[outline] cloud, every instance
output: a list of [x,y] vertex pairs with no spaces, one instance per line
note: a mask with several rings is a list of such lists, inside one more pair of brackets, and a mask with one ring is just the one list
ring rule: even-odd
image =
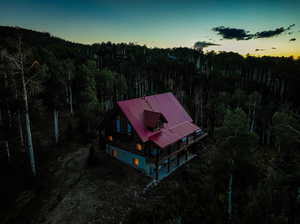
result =
[[259,32],[258,32],[253,36],[256,38],[268,38],[273,37],[279,35],[287,30],[288,30],[288,28],[280,27],[281,28],[277,28],[274,30],[270,30]]
[[199,41],[194,44],[194,48],[201,49],[212,46],[220,46],[220,44],[218,44],[210,42],[203,41]]
[[272,47],[272,49],[278,49],[276,47]]
[[247,40],[252,38],[252,35],[248,34],[250,32],[243,29],[233,28],[221,26],[211,29],[216,32],[220,35],[225,39],[230,39],[243,40]]
[[[293,24],[289,25],[289,26],[285,28],[286,27],[280,27],[273,30],[269,30],[258,32],[253,35],[255,39],[256,38],[269,38],[280,35],[281,34],[286,31],[289,31],[293,26],[294,28],[295,24]],[[288,34],[292,33],[293,32],[289,32]]]
[[294,24],[292,24],[288,26],[287,30],[289,30],[296,25]]
[[263,51],[267,49],[265,49],[255,49],[255,51]]
[[296,41],[296,38],[292,38],[288,41]]
[[288,32],[288,36],[289,35],[293,34],[293,32]]
[[295,24],[292,24],[287,27],[280,27],[273,30],[267,30],[254,33],[256,34],[251,34],[250,31],[247,31],[243,29],[238,28],[224,27],[225,26],[214,27],[212,30],[216,32],[218,32],[216,33],[224,38],[222,39],[228,39],[245,40],[261,38],[269,38],[277,36],[281,34],[286,31],[290,30],[291,28],[295,26]]

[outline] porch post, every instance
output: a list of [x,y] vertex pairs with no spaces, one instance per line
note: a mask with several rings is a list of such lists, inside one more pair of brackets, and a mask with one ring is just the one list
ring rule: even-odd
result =
[[159,151],[157,147],[156,150],[156,180],[158,180],[159,175],[158,171],[158,167],[159,155]]
[[185,154],[186,158],[186,162],[188,159],[188,148],[186,148],[186,152]]
[[168,148],[168,174],[170,171],[170,148]]

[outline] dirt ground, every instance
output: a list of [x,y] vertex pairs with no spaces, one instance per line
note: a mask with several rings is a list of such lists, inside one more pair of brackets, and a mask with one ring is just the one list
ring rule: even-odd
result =
[[[87,164],[87,159],[90,151],[85,147],[80,147],[75,145],[72,150],[62,153],[57,153],[57,157],[51,158],[46,170],[42,181],[37,188],[29,191],[24,191],[17,199],[15,209],[0,223],[11,224],[19,223],[34,224],[97,224],[120,224],[124,222],[125,218],[133,208],[142,207],[158,201],[163,195],[160,189],[168,190],[170,185],[175,186],[180,178],[181,174],[179,174],[187,168],[182,167],[161,183],[156,187],[145,194],[143,192],[146,185],[152,180],[130,167],[118,161],[101,151],[96,151],[96,160],[92,166]],[[196,162],[191,161],[188,164]]]
[[88,152],[87,148],[81,148],[59,156],[55,160],[50,163],[48,173],[49,177],[47,181],[44,181],[38,190],[26,191],[19,196],[16,201],[17,206],[14,213],[8,216],[3,223],[20,223],[20,219],[24,223],[64,224],[85,223],[121,223],[132,207],[143,201],[141,194],[145,185],[152,180],[144,176],[137,171],[119,162],[102,152],[97,152],[95,165],[91,166],[87,165]]

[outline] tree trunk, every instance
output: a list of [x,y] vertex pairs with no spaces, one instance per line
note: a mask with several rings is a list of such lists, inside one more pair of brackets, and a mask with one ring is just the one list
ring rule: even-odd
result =
[[292,224],[296,223],[296,195],[293,193],[296,192],[293,187],[291,187],[288,189],[289,205],[289,209],[288,220],[288,224]]
[[71,80],[71,76],[69,71],[68,75],[68,79],[69,83],[68,81],[69,96],[70,113],[73,114],[73,100],[72,91]]
[[65,86],[64,84],[66,96],[66,101],[69,105],[69,87],[67,86],[69,86],[68,82]]
[[9,109],[8,107],[7,110],[8,124],[7,122],[8,126],[7,124],[8,128],[11,128],[12,126],[12,114],[10,110]]
[[[35,176],[37,175],[36,168],[36,164],[34,152],[32,138],[31,130],[30,119],[28,109],[27,96],[26,97],[26,103],[25,103],[27,106],[24,106],[27,108],[25,114],[25,119],[26,131],[27,143],[27,147],[29,155],[31,166],[33,176]],[[25,94],[27,95],[27,93]]]
[[24,139],[23,132],[22,123],[21,114],[19,110],[17,115],[18,123],[18,127],[19,131],[20,143],[22,152],[25,152],[24,147]]
[[247,122],[249,125],[249,130],[251,130],[251,112],[252,114],[251,107],[251,103],[249,103],[248,107]]
[[59,131],[58,116],[58,112],[55,108],[53,112],[54,118],[54,138],[55,144],[57,144],[59,140]]
[[200,123],[201,121],[200,125],[203,126],[204,125],[203,122],[204,124],[203,110],[203,98],[202,93],[201,91],[200,102]]
[[101,54],[100,61],[100,70],[102,70],[103,66],[103,58]]
[[232,217],[232,188],[233,174],[231,173],[230,175],[228,189],[228,223],[231,223]]
[[251,121],[250,132],[253,132],[254,130],[255,123],[256,109],[256,101],[255,101],[252,115]]
[[25,109],[25,118],[26,132],[27,142],[26,140],[27,145],[27,149],[29,154],[30,162],[33,176],[36,176],[37,174],[36,167],[36,163],[35,158],[33,145],[32,138],[31,128],[29,112],[28,100],[27,91],[24,74],[23,65],[22,63],[21,70],[22,87],[23,93],[23,97]]
[[2,110],[0,107],[0,125],[4,124],[3,123],[3,119]]
[[74,111],[73,110],[73,100],[72,89],[70,85],[69,87],[69,94],[70,100],[69,98],[70,108],[70,112],[72,115]]
[[[21,147],[21,151],[24,152],[25,152],[24,147],[25,144],[24,143],[23,128],[21,116],[21,112],[20,109],[18,109],[17,114],[17,120],[19,132],[20,143]],[[15,99],[18,100],[19,96],[18,91],[17,84],[15,81]]]
[[11,158],[10,151],[8,141],[5,141],[5,147],[7,154],[7,158],[9,164],[11,160]]

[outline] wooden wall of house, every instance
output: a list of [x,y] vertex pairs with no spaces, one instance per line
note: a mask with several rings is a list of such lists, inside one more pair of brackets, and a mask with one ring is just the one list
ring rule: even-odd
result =
[[[153,164],[147,162],[146,158],[144,156],[132,153],[128,151],[115,146],[113,146],[107,143],[106,152],[115,158],[129,165],[134,168],[135,168],[139,170],[148,176],[151,176],[151,169],[153,173]],[[138,161],[138,165],[135,164],[134,161],[136,158]]]

